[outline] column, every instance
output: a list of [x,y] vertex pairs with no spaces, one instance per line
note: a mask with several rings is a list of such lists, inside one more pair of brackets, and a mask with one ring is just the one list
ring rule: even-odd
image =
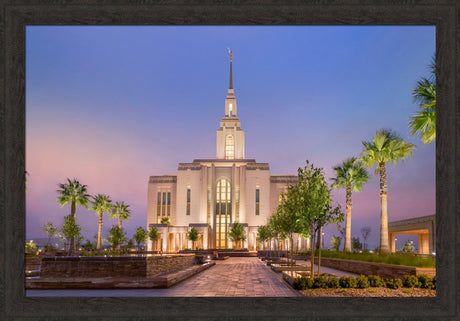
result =
[[393,233],[389,233],[389,235],[390,253],[394,253],[396,251],[395,246],[395,234]]

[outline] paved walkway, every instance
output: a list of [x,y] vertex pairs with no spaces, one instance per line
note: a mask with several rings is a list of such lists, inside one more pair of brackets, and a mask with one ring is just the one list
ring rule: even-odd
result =
[[143,289],[121,290],[26,290],[26,296],[124,296],[131,297],[138,296],[161,297],[191,297],[212,296],[273,297],[285,297],[300,296],[292,288],[283,281],[280,275],[272,271],[257,258],[241,257],[232,257],[226,260],[218,261],[216,265],[168,289]]

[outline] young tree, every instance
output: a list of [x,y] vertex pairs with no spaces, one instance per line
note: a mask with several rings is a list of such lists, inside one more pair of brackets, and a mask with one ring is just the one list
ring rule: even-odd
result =
[[136,230],[136,232],[133,237],[137,244],[138,249],[138,253],[140,250],[140,243],[144,242],[146,240],[147,234],[146,230],[144,228],[140,227],[139,226]]
[[[75,177],[72,181],[67,177],[67,183],[61,184],[58,185],[60,189],[56,191],[60,195],[57,200],[62,208],[66,204],[70,204],[71,208],[70,214],[76,222],[76,209],[77,205],[84,206],[82,207],[88,208],[88,203],[90,195],[87,194],[87,186],[81,184]],[[70,246],[75,252],[76,248],[75,240],[73,237],[70,241]]]
[[353,252],[356,252],[362,249],[362,243],[360,241],[359,237],[353,237],[352,240],[352,248]]
[[413,253],[415,252],[415,248],[413,244],[413,241],[409,241],[409,239],[405,244],[403,248],[402,247],[402,252],[405,253]]
[[352,192],[360,192],[363,186],[370,178],[369,174],[361,161],[357,161],[355,157],[351,157],[343,162],[342,164],[333,168],[335,172],[335,177],[332,179],[334,183],[330,186],[334,189],[341,188],[346,188],[346,215],[345,238],[344,251],[351,251],[351,223],[352,201]]
[[268,226],[267,225],[263,225],[258,227],[257,236],[257,241],[262,243],[262,249],[265,250],[265,242],[269,240],[271,236],[270,235],[270,231]]
[[200,236],[197,230],[193,227],[192,227],[190,231],[188,233],[188,240],[192,241],[192,249],[196,248],[195,247],[195,242],[199,240]]
[[28,253],[28,252],[31,253],[36,253],[37,249],[37,245],[35,244],[33,240],[29,240],[31,241],[25,243],[25,252]]
[[[298,188],[298,211],[300,214],[298,220],[299,230],[306,234],[310,230],[311,240],[311,279],[315,278],[314,277],[315,237],[320,228],[330,223],[336,223],[339,230],[339,223],[343,221],[343,214],[337,205],[334,209],[331,205],[332,201],[329,187],[325,179],[322,168],[316,168],[307,160],[306,165],[303,169],[299,167],[298,172],[299,179]],[[321,248],[318,254],[318,276],[320,273]]]
[[340,246],[341,242],[341,237],[337,237],[333,235],[332,237],[331,244],[333,248],[335,251],[339,251]]
[[109,232],[108,239],[108,241],[112,248],[114,249],[118,248],[119,249],[122,244],[126,242],[126,234],[123,230],[123,229],[118,226],[114,225],[115,226],[112,226]]
[[400,160],[403,160],[407,157],[412,156],[412,153],[416,146],[403,140],[397,135],[391,131],[386,129],[380,129],[376,134],[372,141],[362,141],[364,148],[362,151],[360,160],[362,160],[365,165],[371,168],[375,165],[377,165],[375,170],[379,175],[380,182],[379,191],[381,203],[380,226],[380,252],[384,253],[389,252],[388,227],[387,198],[387,184],[386,163],[391,162],[395,164]]
[[134,240],[131,238],[130,238],[127,243],[126,245],[126,249],[129,250],[131,250],[134,246]]
[[430,65],[431,75],[429,78],[423,78],[417,82],[417,86],[413,91],[413,97],[416,103],[418,103],[418,113],[409,117],[409,127],[411,135],[419,135],[423,144],[428,144],[434,141],[436,137],[436,79],[435,75],[436,67],[435,57],[433,57]]
[[51,239],[53,237],[57,235],[58,229],[53,223],[49,222],[43,225],[43,230],[48,236],[47,244],[46,246],[46,250],[52,250]]
[[160,236],[157,228],[155,227],[150,227],[149,233],[148,234],[149,238],[152,242],[153,244],[153,248],[156,249],[157,249],[157,241],[159,240]]
[[[68,240],[73,240],[80,235],[81,227],[75,222],[75,218],[71,215],[67,215],[69,216],[65,216],[63,225],[61,230],[67,239]],[[71,255],[73,250],[72,246],[69,246],[68,255]]]
[[363,237],[363,249],[366,250],[367,250],[367,246],[366,241],[371,231],[371,227],[367,226],[361,228],[361,234]]
[[87,251],[89,251],[93,249],[94,248],[93,243],[89,240],[87,239],[85,244],[82,245],[82,248]]
[[238,249],[242,248],[241,243],[245,241],[246,240],[246,236],[243,225],[237,222],[236,221],[230,229],[229,234],[230,241],[231,240],[236,245],[236,249]]
[[100,250],[102,246],[102,234],[103,220],[103,216],[104,212],[107,213],[111,213],[113,208],[113,205],[111,204],[111,200],[109,196],[102,194],[98,194],[95,196],[93,196],[93,200],[90,202],[94,205],[90,208],[95,211],[95,212],[98,217],[98,237],[97,242],[96,249]]

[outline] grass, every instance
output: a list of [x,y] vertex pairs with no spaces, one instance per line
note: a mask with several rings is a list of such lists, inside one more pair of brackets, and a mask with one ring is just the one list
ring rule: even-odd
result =
[[[371,262],[401,265],[419,267],[435,267],[435,257],[427,256],[417,256],[409,254],[401,254],[397,253],[385,254],[371,253],[367,252],[359,253],[353,253],[340,251],[322,250],[321,252],[321,256],[324,257],[342,259],[355,260]],[[317,255],[317,251],[315,254]]]

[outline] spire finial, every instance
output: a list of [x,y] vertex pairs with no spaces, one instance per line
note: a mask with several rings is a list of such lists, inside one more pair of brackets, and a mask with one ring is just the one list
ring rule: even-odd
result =
[[229,89],[233,89],[232,72],[232,51],[228,48],[227,47],[230,57],[230,76],[229,85]]

